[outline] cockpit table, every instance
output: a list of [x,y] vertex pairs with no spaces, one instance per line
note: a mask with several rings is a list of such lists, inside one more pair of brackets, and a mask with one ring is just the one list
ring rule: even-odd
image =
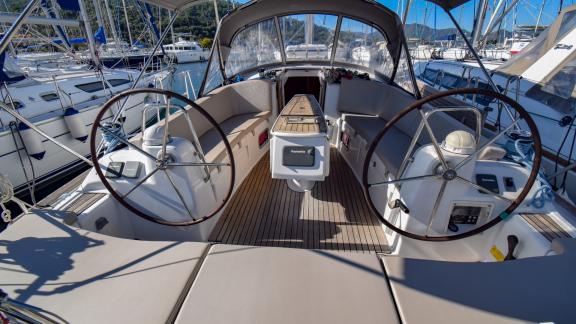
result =
[[286,105],[275,122],[271,134],[271,156],[270,161],[272,178],[281,179],[286,179],[290,189],[300,192],[311,190],[316,181],[323,181],[329,173],[329,145],[326,122],[319,104],[315,97],[311,95],[298,94],[294,96]]

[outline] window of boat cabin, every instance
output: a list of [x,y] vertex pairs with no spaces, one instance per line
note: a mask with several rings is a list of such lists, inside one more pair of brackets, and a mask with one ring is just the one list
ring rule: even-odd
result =
[[363,66],[369,69],[383,74],[390,77],[393,69],[393,61],[388,51],[387,45],[388,43],[386,38],[379,30],[374,27],[359,21],[344,17],[341,24],[334,61]]
[[248,27],[237,34],[232,42],[230,53],[227,60],[225,70],[227,76],[232,76],[249,69],[268,64],[281,62],[281,58],[278,35],[273,18],[269,19]]
[[[105,89],[103,88],[108,88],[108,85],[103,83],[102,81],[98,81],[94,82],[88,83],[83,84],[75,85],[75,87],[85,92],[91,93],[99,91]],[[110,79],[106,81],[110,84],[110,85],[114,87],[125,84],[126,84],[132,81],[125,79]]]
[[287,61],[326,61],[330,60],[332,46],[334,42],[334,38],[338,17],[333,15],[319,14],[302,14],[298,15],[292,15],[280,17],[279,22],[281,32],[283,39],[285,53]]

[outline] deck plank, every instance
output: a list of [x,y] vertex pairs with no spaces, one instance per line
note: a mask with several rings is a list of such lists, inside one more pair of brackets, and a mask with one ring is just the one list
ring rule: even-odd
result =
[[302,248],[365,252],[369,251],[382,252],[388,251],[387,243],[381,226],[377,218],[369,212],[359,184],[346,163],[336,150],[331,150],[331,174],[324,182],[317,182],[313,190],[305,193],[299,193],[289,190],[285,181],[270,178],[269,155],[264,156],[254,168],[232,198],[210,236],[210,240],[229,244]]

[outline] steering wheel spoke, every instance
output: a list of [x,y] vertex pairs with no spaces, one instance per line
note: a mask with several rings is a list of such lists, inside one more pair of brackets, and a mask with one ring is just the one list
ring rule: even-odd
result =
[[169,170],[162,170],[165,174],[170,183],[171,183],[172,187],[176,193],[180,200],[183,206],[192,220],[196,220],[187,204],[183,195],[176,184],[174,180],[170,175],[168,171]]
[[493,196],[501,200],[511,203],[513,202],[512,200],[492,191],[485,188],[473,182],[459,176],[457,176],[456,179],[460,180],[460,181],[465,183],[482,192]]
[[[383,224],[399,234],[413,239],[425,241],[447,241],[461,239],[480,233],[494,226],[502,221],[503,217],[495,217],[480,225],[468,228],[463,232],[458,232],[450,235],[446,234],[435,234],[434,225],[440,221],[439,216],[447,217],[445,210],[451,194],[454,190],[448,190],[448,182],[455,181],[465,183],[472,188],[489,195],[487,197],[504,201],[508,207],[502,208],[503,214],[511,215],[527,196],[536,180],[541,163],[542,151],[541,142],[537,128],[529,113],[518,103],[505,95],[489,90],[473,88],[471,89],[455,89],[436,93],[416,101],[393,117],[376,136],[370,145],[366,154],[362,174],[362,182],[364,194],[370,209],[373,213]],[[467,106],[457,107],[441,107],[437,109],[433,102],[442,98],[453,96],[466,96],[469,95],[479,95],[499,100],[516,112],[517,118],[512,118],[510,122],[502,131],[479,146],[483,126],[481,117],[476,116],[476,148],[473,153],[467,156],[454,167],[450,168],[446,158],[451,156],[445,156],[433,131],[429,117],[434,113],[441,113],[448,114],[461,111],[476,112]],[[533,162],[526,183],[520,192],[513,198],[508,198],[501,194],[493,192],[473,182],[458,174],[462,167],[474,159],[478,159],[479,154],[487,147],[494,143],[509,131],[519,127],[520,120],[527,125],[533,140],[534,149]],[[372,158],[382,138],[403,118],[414,112],[416,109],[423,119],[416,132],[419,137],[424,128],[429,136],[433,150],[439,163],[444,170],[438,174],[404,178],[399,177],[404,171],[414,154],[413,149],[418,139],[413,138],[408,151],[405,155],[397,176],[400,179],[369,183],[368,179],[372,165]],[[411,231],[411,222],[406,222],[407,228],[400,228],[384,216],[389,214],[384,210],[379,210],[373,200],[371,188],[386,185],[432,178],[442,179],[435,201],[422,205],[412,202],[411,213],[406,217],[417,217],[422,224],[418,232]],[[422,107],[433,107],[429,112]],[[393,208],[386,204],[384,208]],[[419,212],[417,208],[422,208]]]
[[99,127],[100,130],[107,133],[108,134],[113,136],[122,143],[137,151],[143,155],[155,161],[158,159],[143,150],[139,147],[123,137],[115,133],[110,131],[105,127]]
[[160,169],[156,168],[154,170],[149,173],[143,178],[139,181],[138,181],[136,185],[129,190],[129,191],[122,195],[120,196],[124,199],[133,192],[140,186],[144,183],[151,177]]
[[170,162],[165,165],[170,166],[176,167],[183,166],[191,166],[196,167],[200,166],[211,167],[228,167],[232,165],[229,163],[206,162],[205,163],[201,162]]
[[417,176],[413,177],[409,177],[405,178],[386,181],[376,183],[368,184],[369,188],[387,185],[391,184],[395,184],[412,181],[419,180],[429,179],[434,178],[438,178],[438,176],[431,174],[429,175]]
[[[106,102],[96,116],[90,135],[90,145],[91,159],[94,164],[94,169],[103,184],[110,193],[112,197],[128,210],[134,214],[148,221],[169,226],[188,226],[197,224],[211,218],[223,209],[231,197],[235,181],[235,163],[231,145],[217,122],[200,106],[184,96],[170,91],[152,88],[143,88],[124,91]],[[164,124],[161,146],[157,157],[150,154],[136,144],[117,134],[113,133],[101,125],[102,120],[111,113],[111,108],[121,102],[126,102],[132,95],[151,95],[149,94],[166,97],[164,109],[166,113],[163,121],[156,121]],[[103,171],[104,166],[99,163],[99,147],[96,142],[97,135],[99,131],[109,134],[129,148],[154,161],[156,167],[135,183],[133,187],[124,193],[118,192],[105,175]],[[216,199],[214,208],[206,214],[195,217],[186,195],[189,194],[183,188],[178,186],[171,168],[180,167],[200,167],[209,173],[209,167],[229,167],[231,171],[221,175],[229,178],[227,191],[217,191],[225,193]],[[170,221],[146,211],[145,206],[137,204],[128,197],[141,187],[152,177],[159,174],[159,169],[164,173],[180,202],[176,201],[175,204],[182,205],[190,219],[183,221]],[[179,109],[183,115],[176,118],[184,118],[190,130],[190,141],[194,147],[199,157],[199,162],[173,162],[167,151],[167,146],[169,142],[171,109],[172,106]],[[189,110],[198,112],[192,116],[199,116],[207,121],[218,134],[225,147],[229,162],[206,162],[194,128]],[[172,99],[184,103],[184,105],[172,104]],[[145,115],[142,119],[143,126],[145,121]],[[209,184],[214,191],[213,184]],[[154,201],[149,201],[145,203],[154,203]],[[159,113],[162,108],[158,108]],[[117,154],[113,152],[109,154]]]
[[448,181],[444,180],[443,180],[440,188],[436,197],[432,211],[429,218],[426,230],[425,236],[429,236],[428,235],[431,229],[433,222],[436,217],[437,211],[444,196],[444,192],[445,192]]
[[428,134],[429,135],[433,145],[434,149],[438,156],[445,171],[449,169],[449,167],[443,154],[440,146],[427,119],[428,116],[421,110],[423,109],[418,109],[419,112]]
[[500,132],[485,143],[479,148],[477,149],[471,154],[459,163],[455,168],[455,170],[458,170],[463,166],[469,162],[474,158],[479,155],[482,151],[490,145],[497,141],[502,135],[507,133],[509,131],[516,126],[519,121],[519,119],[517,119],[508,126],[502,131]]

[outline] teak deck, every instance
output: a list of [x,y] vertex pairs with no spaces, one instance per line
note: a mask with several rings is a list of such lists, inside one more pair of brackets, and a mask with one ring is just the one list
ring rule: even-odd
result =
[[[285,106],[273,128],[273,132],[315,134],[325,133],[327,129],[321,108],[314,96],[310,95],[295,95]],[[296,121],[292,121],[289,119],[296,119]],[[315,119],[315,121],[310,121]]]
[[311,249],[388,252],[388,246],[381,225],[376,217],[369,211],[360,186],[346,163],[336,150],[331,149],[331,174],[324,182],[317,182],[312,191],[300,193],[289,190],[285,180],[271,179],[269,167],[269,155],[265,156],[254,168],[237,191],[211,234],[209,240],[228,244],[287,247]]

